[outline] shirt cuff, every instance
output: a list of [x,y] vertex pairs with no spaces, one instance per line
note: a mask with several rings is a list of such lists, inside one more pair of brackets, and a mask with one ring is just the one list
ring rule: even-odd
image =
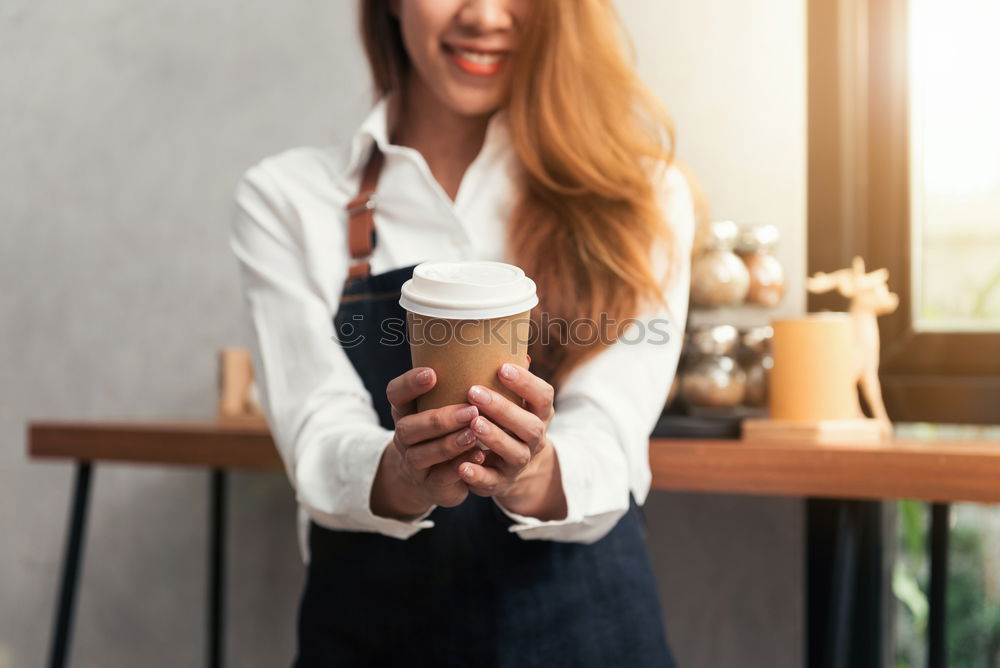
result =
[[586,475],[585,464],[581,457],[568,454],[566,449],[559,446],[559,441],[549,438],[558,458],[562,483],[567,505],[567,518],[547,521],[513,512],[506,508],[494,497],[494,504],[513,522],[507,530],[525,540],[549,540],[559,542],[594,543],[604,537],[627,511],[628,505],[599,512],[587,512],[592,493],[590,476]]
[[310,462],[308,457],[299,462],[301,471],[304,465],[309,469],[307,478],[315,485],[321,486],[325,497],[331,500],[330,507],[344,512],[325,512],[307,501],[309,494],[300,499],[311,518],[323,526],[335,529],[377,533],[402,540],[406,540],[421,530],[434,527],[434,521],[427,519],[437,506],[433,506],[415,518],[405,520],[378,516],[373,513],[370,506],[371,489],[385,449],[391,446],[392,432],[381,428],[370,432],[366,431],[352,445],[349,461],[340,461],[341,467],[335,468],[323,466],[321,462]]

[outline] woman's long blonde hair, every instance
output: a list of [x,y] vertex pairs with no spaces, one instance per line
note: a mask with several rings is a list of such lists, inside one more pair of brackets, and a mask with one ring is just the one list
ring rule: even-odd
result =
[[[624,52],[621,25],[609,0],[533,0],[531,14],[519,33],[517,51],[510,65],[510,88],[506,105],[511,138],[522,168],[522,194],[507,228],[510,258],[537,282],[540,302],[531,315],[536,329],[529,349],[533,370],[557,387],[571,371],[621,335],[629,321],[649,305],[664,303],[664,290],[676,262],[669,262],[667,276],[656,277],[651,261],[653,249],[660,244],[674,257],[675,242],[656,197],[651,172],[673,161],[673,130],[666,111],[638,78]],[[389,0],[361,0],[362,36],[378,93],[401,91],[409,63],[396,18],[389,12]]]

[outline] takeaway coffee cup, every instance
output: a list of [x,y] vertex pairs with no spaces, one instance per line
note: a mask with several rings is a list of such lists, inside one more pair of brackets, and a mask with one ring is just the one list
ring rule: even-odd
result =
[[436,372],[437,382],[434,388],[416,400],[419,411],[468,401],[467,392],[472,385],[480,385],[494,390],[519,404],[520,398],[502,385],[497,375],[500,366],[506,361],[527,368],[527,347],[530,330],[530,311],[538,302],[535,283],[518,267],[498,262],[470,261],[466,262],[425,262],[415,267],[412,278],[402,285],[400,304],[407,312],[407,323],[413,368],[427,366]]

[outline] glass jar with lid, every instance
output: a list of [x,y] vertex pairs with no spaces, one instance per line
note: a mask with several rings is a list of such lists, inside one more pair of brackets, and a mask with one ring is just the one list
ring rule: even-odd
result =
[[740,335],[735,327],[728,325],[695,328],[688,333],[685,349],[685,364],[681,379],[681,393],[689,405],[716,408],[730,408],[740,405],[744,399],[746,388],[746,374],[735,358],[740,344]]
[[699,241],[700,251],[693,260],[691,271],[691,299],[694,304],[705,307],[715,307],[740,304],[744,301],[750,285],[750,277],[746,265],[734,251],[740,233],[739,228],[733,221],[714,221],[709,224]]
[[777,306],[783,296],[785,285],[785,279],[782,265],[774,254],[774,250],[779,240],[780,234],[776,226],[769,224],[744,226],[740,231],[735,250],[747,268],[749,281],[746,297],[747,303],[770,308]]
[[744,402],[747,406],[758,408],[766,408],[768,401],[768,388],[770,371],[773,366],[773,358],[771,350],[771,343],[773,336],[773,330],[771,326],[752,327],[741,335],[742,346],[739,358],[742,367],[746,375],[746,388]]

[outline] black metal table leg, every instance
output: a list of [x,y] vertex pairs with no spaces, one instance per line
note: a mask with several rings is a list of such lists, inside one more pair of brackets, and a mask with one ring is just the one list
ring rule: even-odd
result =
[[70,508],[70,518],[64,551],[62,575],[55,617],[53,636],[48,665],[52,668],[62,668],[66,663],[71,637],[73,617],[80,565],[83,552],[83,539],[86,527],[92,469],[92,464],[88,461],[79,461],[76,465],[74,488]]
[[209,514],[209,573],[207,629],[207,665],[211,668],[220,668],[224,665],[225,615],[225,533],[226,511],[226,471],[219,469],[213,469],[210,475]]
[[950,504],[931,504],[931,527],[929,539],[930,563],[929,611],[927,638],[928,645],[928,668],[944,668],[947,663],[946,630],[947,590]]

